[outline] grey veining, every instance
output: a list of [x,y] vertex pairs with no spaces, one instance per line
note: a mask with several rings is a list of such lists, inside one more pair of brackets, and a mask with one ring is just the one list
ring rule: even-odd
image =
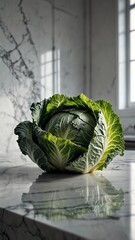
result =
[[[54,57],[55,51],[60,51],[60,67],[59,71],[60,85],[60,90],[62,94],[73,95],[77,95],[84,91],[84,72],[83,68],[84,62],[84,43],[83,26],[85,20],[83,14],[84,8],[82,0],[69,1],[53,0],[40,0],[29,1],[25,0],[0,0],[0,70],[1,74],[0,81],[0,108],[1,126],[0,124],[1,139],[0,143],[1,147],[0,152],[3,154],[9,152],[19,151],[16,142],[16,138],[13,133],[14,128],[18,122],[31,118],[29,109],[32,102],[39,101],[46,97],[46,88],[45,77],[42,78],[42,57],[50,51]],[[53,89],[52,94],[57,92],[57,89]],[[53,70],[52,74],[52,78],[55,78]]]
[[[134,226],[135,220],[135,187],[134,183],[135,159],[135,151],[126,151],[124,157],[116,157],[106,169],[102,171],[98,171],[93,174],[80,175],[76,174],[47,174],[39,169],[35,164],[30,161],[24,162],[18,155],[14,156],[14,161],[9,157],[1,156],[0,177],[0,233],[8,239],[34,239],[94,239],[99,240],[104,239],[129,240],[135,240]],[[10,238],[8,237],[10,233]]]

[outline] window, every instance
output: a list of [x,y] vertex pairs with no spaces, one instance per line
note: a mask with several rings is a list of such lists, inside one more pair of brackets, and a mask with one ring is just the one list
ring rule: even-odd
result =
[[135,0],[130,0],[130,2],[128,4],[128,24],[129,22],[128,31],[128,37],[127,35],[129,42],[129,60],[128,58],[129,64],[129,96],[129,104],[131,104],[135,103]]
[[135,0],[119,0],[118,3],[118,31],[119,39],[118,43],[119,53],[119,87],[118,85],[119,93],[119,109],[122,109],[135,107]]

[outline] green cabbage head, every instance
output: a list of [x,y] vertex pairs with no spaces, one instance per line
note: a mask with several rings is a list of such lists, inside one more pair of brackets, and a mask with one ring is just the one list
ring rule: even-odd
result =
[[18,135],[18,144],[23,154],[27,155],[42,169],[48,172],[63,171],[69,171],[79,173],[87,173],[95,171],[96,169],[101,170],[117,155],[123,155],[124,149],[124,143],[122,126],[121,126],[119,118],[112,108],[111,104],[103,100],[93,101],[83,94],[76,97],[68,97],[64,95],[56,94],[49,98],[37,103],[33,103],[30,108],[32,115],[32,122],[26,121],[19,123],[15,129],[15,134]]

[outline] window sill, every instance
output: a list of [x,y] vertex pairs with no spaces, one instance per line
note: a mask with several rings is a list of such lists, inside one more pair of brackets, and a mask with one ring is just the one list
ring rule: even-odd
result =
[[117,110],[118,115],[121,117],[135,117],[135,107],[131,107],[133,108],[129,108],[121,109]]

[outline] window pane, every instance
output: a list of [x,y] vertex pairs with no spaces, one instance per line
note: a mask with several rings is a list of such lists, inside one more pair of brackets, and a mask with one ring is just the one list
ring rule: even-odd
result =
[[133,32],[131,32],[130,35],[130,60],[135,60],[135,31]]
[[130,5],[135,4],[135,0],[130,0]]
[[133,8],[130,12],[130,30],[134,30],[135,28],[135,8]]
[[51,75],[46,77],[45,78],[45,97],[48,98],[52,96],[53,92],[53,76]]
[[43,65],[41,65],[41,77],[44,77],[45,75],[45,66]]
[[130,100],[131,102],[135,102],[135,61],[134,61],[130,63]]
[[46,63],[45,66],[45,75],[53,74],[52,73],[52,62],[48,63]]
[[46,53],[46,62],[52,61],[52,51],[50,51]]

